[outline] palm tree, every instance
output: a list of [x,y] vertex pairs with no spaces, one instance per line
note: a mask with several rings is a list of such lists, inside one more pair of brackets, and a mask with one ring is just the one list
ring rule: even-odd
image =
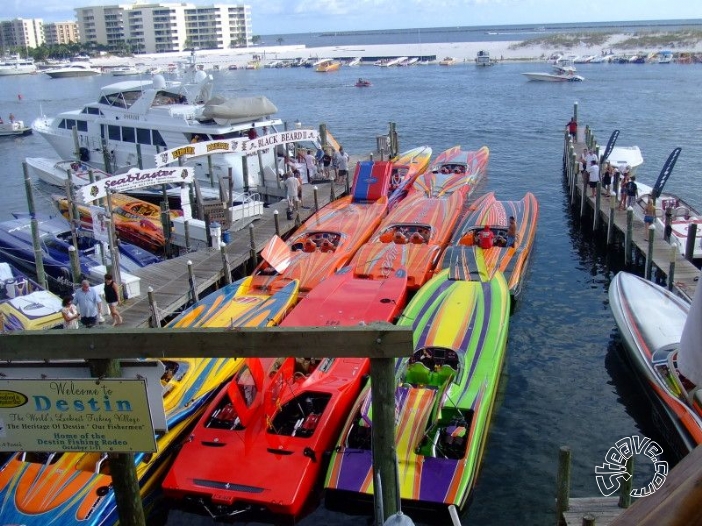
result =
[[251,40],[253,44],[256,44],[260,42],[261,38],[259,35],[253,35]]
[[282,45],[282,44],[284,40],[282,37],[278,37],[277,40],[278,44],[281,45]]

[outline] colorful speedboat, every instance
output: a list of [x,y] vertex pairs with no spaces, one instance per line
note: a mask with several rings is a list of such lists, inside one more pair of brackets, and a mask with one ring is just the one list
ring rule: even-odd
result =
[[[619,272],[611,282],[609,289],[610,306],[620,334],[626,354],[645,392],[652,399],[654,410],[662,417],[656,420],[661,424],[660,430],[680,458],[702,443],[702,376],[700,372],[700,317],[702,313],[702,294],[696,291],[692,306],[665,288],[632,274]],[[690,365],[697,362],[697,371]]]
[[460,146],[455,146],[443,152],[434,160],[430,170],[416,180],[413,189],[432,197],[440,197],[461,190],[469,194],[485,175],[489,158],[489,149],[484,146],[475,151],[463,151]]
[[[215,518],[229,517],[246,510],[263,511],[296,517],[302,512],[312,493],[324,463],[324,456],[334,445],[345,417],[358,395],[370,366],[366,358],[325,359],[310,358],[302,360],[247,360],[247,365],[212,402],[184,445],[163,483],[165,493],[208,512]],[[348,268],[327,278],[304,298],[283,321],[281,326],[349,326],[365,322],[394,320],[401,310],[406,292],[406,277],[402,272],[384,281],[382,288],[364,286],[365,280],[353,280]],[[324,355],[323,347],[310,354]]]
[[[500,272],[487,282],[456,281],[450,279],[445,269],[418,291],[401,316],[398,325],[413,327],[415,351],[411,357],[399,359],[396,366],[397,384],[395,398],[396,432],[395,436],[400,495],[404,504],[425,507],[454,505],[461,507],[465,504],[476,481],[487,437],[505,352],[508,331],[510,298],[506,281]],[[325,483],[328,503],[368,497],[374,493],[371,448],[372,420],[370,388],[366,387],[353,409],[332,456]]]
[[[82,524],[100,526],[116,523],[118,518],[109,470],[109,459],[105,453],[58,453],[54,454],[16,453],[0,470],[0,517],[10,522],[29,526],[50,524],[67,525]],[[183,432],[191,427],[219,386],[231,378],[244,363],[241,359],[218,358],[214,359],[164,359],[165,370],[162,377],[164,409],[169,430],[157,435],[157,452],[153,454],[138,454],[134,457],[144,505],[148,506],[160,490],[160,484],[182,439]],[[293,305],[297,297],[298,283],[294,280],[272,297],[261,298],[250,290],[250,278],[244,278],[204,298],[173,320],[167,327],[173,330],[182,327],[264,327],[277,324]]]
[[45,290],[37,283],[29,278],[20,271],[8,263],[0,261],[0,332],[6,332],[18,330],[42,330],[62,327],[64,321],[61,312],[61,298],[54,294]]
[[[477,199],[470,205],[455,231],[450,245],[443,254],[439,268],[449,268],[452,279],[488,281],[498,270],[505,274],[512,296],[516,298],[520,294],[533,247],[538,217],[538,201],[532,193],[528,193],[519,201],[497,201],[494,192],[490,192]],[[491,248],[480,248],[478,239],[487,224],[494,238]],[[508,232],[512,216],[515,221],[516,234],[513,244],[508,244]]]
[[[153,253],[158,253],[163,251],[165,243],[160,207],[152,203],[123,194],[118,193],[110,195],[114,225],[117,236],[124,241],[138,246]],[[103,208],[96,206],[77,205],[81,226],[89,230],[95,230],[94,220],[100,221],[98,227],[106,231],[105,220],[108,212]],[[64,197],[54,195],[53,199],[61,214],[68,219],[70,216],[68,208],[68,200]],[[182,216],[182,212],[177,210],[170,210],[169,215],[171,220]]]
[[392,164],[387,162],[358,163],[352,195],[333,201],[312,216],[286,241],[275,235],[261,252],[263,262],[254,270],[252,287],[264,293],[274,293],[294,278],[300,281],[300,295],[304,296],[324,279],[348,263],[358,249],[370,236],[386,213],[388,200],[387,193]]
[[364,279],[381,280],[402,268],[406,270],[408,277],[407,285],[412,290],[416,290],[429,280],[443,250],[448,243],[463,208],[465,192],[459,191],[443,197],[429,197],[417,192],[411,194],[390,212],[367,243],[360,248],[351,262],[355,277]]
[[431,146],[421,146],[403,153],[393,160],[393,164],[392,173],[389,190],[390,193],[389,198],[388,209],[390,210],[405,197],[408,191],[412,186],[417,178],[427,170],[432,152]]

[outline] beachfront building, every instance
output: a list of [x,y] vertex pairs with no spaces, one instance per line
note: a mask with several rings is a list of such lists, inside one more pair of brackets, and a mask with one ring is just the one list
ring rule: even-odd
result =
[[81,42],[107,46],[112,49],[122,49],[127,48],[136,53],[160,53],[181,51],[187,48],[222,49],[233,47],[246,47],[252,43],[251,16],[251,8],[247,5],[226,5],[198,6],[187,3],[162,3],[144,4],[137,3],[130,5],[95,6],[75,8]]
[[42,19],[33,19],[15,18],[17,19],[0,21],[0,47],[4,50],[19,48],[25,49],[30,48],[36,48],[44,43],[43,23]]
[[48,22],[44,24],[44,41],[46,45],[63,45],[80,42],[77,23],[72,21],[64,21],[62,22]]

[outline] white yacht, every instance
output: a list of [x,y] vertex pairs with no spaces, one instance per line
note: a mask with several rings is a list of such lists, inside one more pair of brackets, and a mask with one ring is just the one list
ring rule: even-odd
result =
[[[154,75],[150,80],[126,80],[103,87],[97,100],[79,109],[63,112],[53,117],[42,116],[33,122],[32,129],[46,139],[61,159],[75,159],[73,128],[75,127],[81,162],[109,173],[121,173],[139,166],[139,154],[144,169],[155,168],[157,154],[198,141],[224,140],[265,135],[281,130],[282,120],[270,117],[279,110],[267,97],[252,97],[223,100],[219,97],[211,98],[213,78],[197,68],[194,62],[187,79],[178,82],[167,82],[162,75]],[[222,179],[232,171],[234,190],[245,191],[267,180],[276,181],[281,157],[278,161],[278,147],[270,147],[255,155],[243,156],[238,153],[221,153],[189,159],[184,165],[194,167],[196,178],[208,186],[217,188]],[[244,173],[249,174],[245,185],[243,177]],[[243,169],[242,159],[247,163]]]
[[480,50],[477,54],[475,60],[476,65],[484,67],[495,65],[491,58],[489,51],[485,50]]
[[100,69],[94,68],[90,64],[81,62],[74,62],[60,67],[47,70],[43,72],[52,78],[82,77],[98,75],[102,73]]
[[37,67],[32,58],[21,58],[18,54],[4,59],[0,63],[0,76],[19,75],[36,73]]

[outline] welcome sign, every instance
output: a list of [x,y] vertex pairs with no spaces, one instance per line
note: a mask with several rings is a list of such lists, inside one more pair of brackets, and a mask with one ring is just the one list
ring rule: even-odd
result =
[[317,141],[319,137],[319,131],[311,129],[300,129],[298,130],[279,132],[258,137],[254,139],[242,138],[206,141],[194,143],[164,151],[155,156],[156,166],[161,167],[168,165],[181,159],[185,161],[192,158],[218,153],[228,153],[243,156],[255,153],[276,146],[294,142]]

